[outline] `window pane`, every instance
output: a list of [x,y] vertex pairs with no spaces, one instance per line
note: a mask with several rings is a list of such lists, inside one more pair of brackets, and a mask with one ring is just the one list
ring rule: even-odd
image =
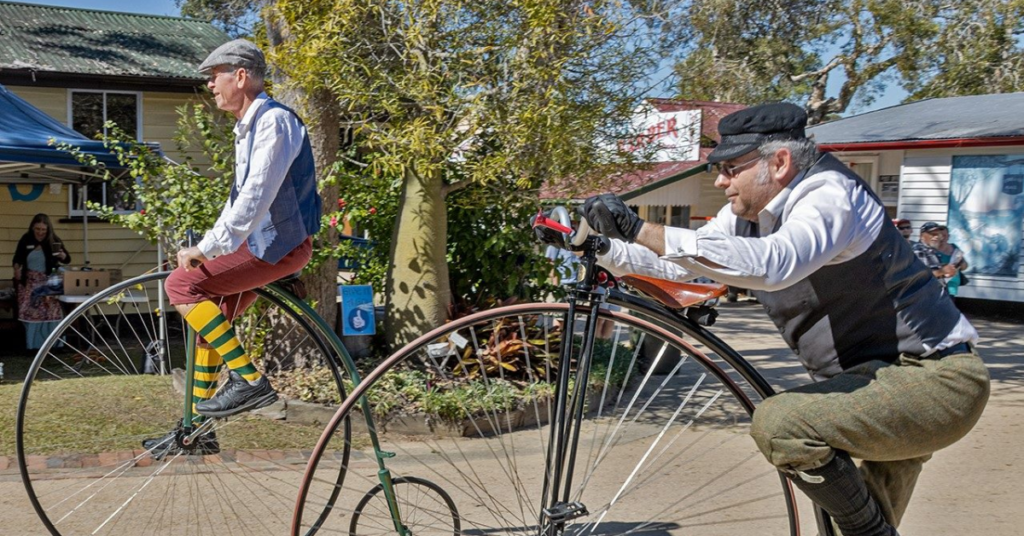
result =
[[76,93],[72,93],[72,128],[76,131],[91,139],[96,138],[97,134],[103,134],[103,93]]
[[[85,186],[87,195],[86,200],[87,202],[98,203],[102,204],[104,200],[102,184],[90,184]],[[80,192],[82,187],[78,185],[73,185],[73,211],[81,211],[83,208]],[[88,211],[87,207],[84,208]]]
[[137,96],[133,94],[119,94],[107,93],[107,119],[114,122],[132,138],[137,138]]
[[666,224],[666,206],[648,206],[648,221],[659,224]]
[[124,183],[127,181],[122,181],[118,186],[108,183],[104,185],[106,192],[106,201],[107,205],[117,211],[134,211],[136,207],[136,202],[132,190]]
[[689,228],[690,210],[690,206],[672,206],[669,225],[673,227]]

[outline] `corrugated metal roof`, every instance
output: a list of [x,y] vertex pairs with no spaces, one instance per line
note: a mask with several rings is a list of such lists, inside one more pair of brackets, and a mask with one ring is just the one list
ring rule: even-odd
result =
[[808,134],[813,134],[815,141],[821,145],[959,139],[970,139],[1024,136],[1024,93],[1006,93],[985,95],[930,99],[891,107],[817,125],[808,129]]
[[0,69],[12,69],[94,75],[175,78],[202,80],[196,68],[211,50],[230,39],[225,33],[205,21],[171,17],[134,14],[7,2],[0,2]]

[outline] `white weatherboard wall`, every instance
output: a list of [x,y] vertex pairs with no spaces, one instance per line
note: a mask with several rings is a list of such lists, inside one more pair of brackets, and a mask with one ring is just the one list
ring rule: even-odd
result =
[[[932,221],[946,224],[948,219],[950,178],[953,156],[966,155],[1024,155],[1024,147],[985,147],[981,148],[917,150],[908,150],[903,161],[900,180],[899,215],[912,221],[915,228],[913,240],[919,240],[918,229],[923,222]],[[974,274],[969,274],[970,284],[960,288],[958,296],[966,298],[974,298],[1004,301],[1024,302],[1024,266],[1015,278]]]

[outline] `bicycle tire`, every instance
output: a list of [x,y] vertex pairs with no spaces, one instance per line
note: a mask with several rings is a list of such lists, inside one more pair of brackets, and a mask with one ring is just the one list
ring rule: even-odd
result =
[[[581,399],[588,409],[580,427],[580,442],[564,464],[577,472],[572,487],[551,493],[564,493],[563,503],[580,502],[587,514],[571,508],[541,516],[551,405],[551,365],[553,324],[569,310],[567,304],[523,304],[494,309],[465,317],[431,331],[396,352],[363,379],[341,405],[312,454],[306,473],[307,482],[315,482],[322,464],[330,472],[334,466],[324,462],[323,448],[344,419],[366,399],[380,417],[383,407],[393,420],[377,422],[379,450],[386,453],[385,466],[398,477],[428,477],[450,493],[459,511],[464,533],[619,534],[643,531],[659,534],[799,534],[799,518],[791,485],[766,463],[747,433],[757,394],[768,384],[757,385],[725,361],[708,357],[704,352],[670,331],[637,317],[601,310],[598,318],[613,322],[612,341],[602,344],[603,371],[596,370],[589,376],[598,386]],[[451,420],[452,408],[436,401],[395,398],[395,382],[401,383],[401,373],[415,379],[417,372],[433,380],[427,390],[443,401],[442,391],[453,385],[446,400],[463,400],[455,415],[476,417],[460,424],[468,437],[441,437],[442,421]],[[326,526],[341,525],[352,512],[358,479],[347,479]],[[505,380],[513,371],[499,365],[492,374],[480,372],[494,355],[533,371],[530,352],[545,364],[522,378]],[[657,364],[642,365],[641,349],[655,348],[655,361],[664,359],[668,350],[680,353],[668,376],[654,375]],[[477,410],[454,392],[465,387],[479,398],[521,397],[518,403],[504,402]],[[305,513],[321,508],[301,488],[291,534],[302,534]],[[465,369],[479,360],[477,392],[442,357],[452,358],[452,350]],[[433,428],[413,439],[396,423],[418,413]],[[589,313],[583,312],[572,324],[574,339],[588,324]],[[377,454],[367,449],[352,460],[372,460]],[[507,394],[508,383],[518,383],[518,395]],[[347,472],[369,474],[368,468],[352,467]],[[579,355],[572,355],[571,362],[578,366]]]
[[[404,527],[412,534],[418,536],[438,536],[447,535],[458,536],[462,534],[459,514],[452,498],[439,486],[431,481],[415,477],[403,477],[392,480],[393,488],[400,504],[411,506],[410,516],[404,519]],[[379,534],[391,534],[395,531],[387,504],[387,499],[380,494],[385,490],[383,484],[378,484],[364,495],[354,510],[350,523],[349,536],[369,536]],[[417,488],[421,488],[426,491],[412,491]],[[424,499],[427,504],[420,503],[420,499]]]
[[[159,459],[141,446],[141,439],[166,435],[184,411],[184,391],[174,389],[174,374],[144,374],[146,365],[184,367],[187,326],[179,319],[164,330],[149,307],[157,304],[157,287],[163,285],[167,272],[148,274],[111,286],[91,297],[62,320],[41,347],[27,374],[19,402],[16,427],[16,450],[22,478],[31,502],[42,523],[51,535],[94,534],[171,534],[244,529],[247,534],[282,534],[290,525],[291,509],[306,461],[305,455],[321,432],[318,422],[301,424],[271,416],[248,414],[213,421],[219,451],[176,451]],[[330,372],[329,382],[343,399],[345,392],[338,351],[318,323],[309,317],[290,294],[272,286],[254,291],[257,301],[235,320],[236,332],[254,359],[273,353],[278,360],[320,365]],[[348,460],[350,423],[344,422],[338,438],[330,445],[332,456]],[[341,471],[331,476],[322,501],[330,506],[336,497],[332,492],[346,477]]]

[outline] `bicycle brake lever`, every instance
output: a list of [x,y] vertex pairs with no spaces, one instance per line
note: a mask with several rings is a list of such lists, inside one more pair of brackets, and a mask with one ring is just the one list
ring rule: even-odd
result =
[[572,234],[573,230],[557,221],[547,217],[543,213],[543,211],[539,211],[533,225],[533,229],[539,226],[548,228],[562,233],[567,235]]

